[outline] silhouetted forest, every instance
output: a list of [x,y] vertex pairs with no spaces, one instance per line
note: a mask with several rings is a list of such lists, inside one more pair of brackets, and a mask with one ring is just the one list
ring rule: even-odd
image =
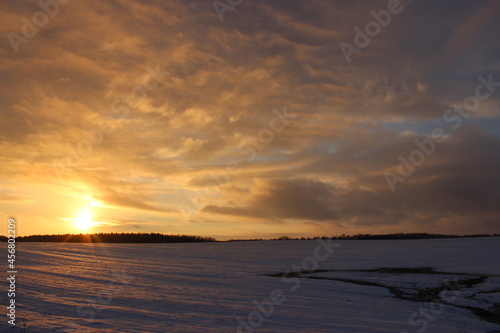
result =
[[[60,242],[83,243],[176,243],[199,242],[213,242],[218,240],[209,237],[182,235],[166,235],[158,233],[97,233],[93,234],[65,234],[43,235],[34,235],[17,237],[16,242]],[[0,236],[1,241],[6,241],[8,237]]]
[[302,240],[325,239],[352,240],[386,240],[419,239],[427,239],[450,238],[460,238],[483,237],[499,237],[499,234],[482,234],[460,235],[432,234],[428,233],[395,233],[391,234],[364,234],[348,235],[342,234],[342,235],[327,237],[328,236],[305,237],[301,237],[295,238],[287,236],[282,236],[278,238],[270,239],[232,239],[228,241],[243,241],[282,240]]
[[[176,243],[199,242],[217,242],[216,238],[208,237],[181,235],[168,235],[157,233],[95,233],[93,234],[63,234],[22,236],[15,239],[19,242],[60,242],[83,243]],[[268,239],[258,238],[260,239],[232,239],[227,241],[259,241],[268,240],[272,241],[283,240],[302,240],[325,239],[352,240],[386,240],[419,239],[458,238],[485,237],[499,237],[499,234],[482,234],[460,235],[432,234],[428,233],[396,233],[392,234],[364,234],[331,236],[302,237],[295,238],[287,236],[282,236],[278,238]],[[7,241],[7,236],[0,236],[0,241],[3,242]]]

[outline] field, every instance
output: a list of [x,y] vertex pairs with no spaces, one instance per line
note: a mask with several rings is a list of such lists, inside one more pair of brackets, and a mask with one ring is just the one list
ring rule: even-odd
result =
[[16,291],[16,329],[8,329],[5,302],[7,292],[3,292],[1,332],[395,332],[500,332],[500,238],[466,238],[464,239],[333,241],[324,240],[227,242],[179,244],[98,244],[18,243]]

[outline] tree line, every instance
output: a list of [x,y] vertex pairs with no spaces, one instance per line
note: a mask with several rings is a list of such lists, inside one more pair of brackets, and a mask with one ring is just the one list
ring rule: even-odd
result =
[[[177,243],[200,242],[215,242],[219,241],[212,237],[208,237],[184,235],[167,235],[159,233],[105,233],[83,234],[64,234],[42,235],[34,235],[17,237],[15,241],[22,242],[60,242],[83,243]],[[282,236],[278,238],[264,239],[265,238],[247,239],[230,239],[229,242],[236,241],[256,241],[299,240],[329,239],[344,240],[381,240],[414,239],[462,238],[479,237],[499,237],[500,234],[479,234],[457,235],[422,233],[394,233],[390,234],[366,234],[327,236],[305,237],[296,237]],[[8,237],[0,235],[0,242],[6,242]]]
[[375,240],[420,239],[428,239],[451,238],[460,238],[483,237],[499,237],[500,234],[480,234],[458,235],[423,233],[393,233],[391,234],[365,234],[345,235],[345,234],[334,236],[326,236],[304,237],[298,237],[282,236],[278,238],[265,239],[261,238],[251,239],[231,239],[228,241],[257,241],[270,240],[274,241],[279,240],[304,240],[325,239],[348,240]]
[[[95,233],[93,234],[64,234],[42,235],[35,235],[16,237],[16,242],[59,242],[82,243],[177,243],[200,242],[212,242],[217,241],[215,238],[198,236],[182,235],[168,235],[157,233]],[[4,236],[0,236],[0,241],[4,242],[8,238]]]

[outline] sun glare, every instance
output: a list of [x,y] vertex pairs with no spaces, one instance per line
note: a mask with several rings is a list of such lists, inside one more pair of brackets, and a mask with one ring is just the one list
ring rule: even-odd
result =
[[82,231],[87,231],[93,224],[92,216],[89,210],[88,209],[84,209],[80,214],[76,220],[75,218],[75,226]]

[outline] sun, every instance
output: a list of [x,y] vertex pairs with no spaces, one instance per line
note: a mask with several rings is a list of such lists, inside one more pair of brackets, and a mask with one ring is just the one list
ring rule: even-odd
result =
[[93,222],[92,216],[89,210],[87,209],[83,209],[80,214],[75,220],[75,226],[82,231],[86,231],[91,227],[92,227],[94,223]]

